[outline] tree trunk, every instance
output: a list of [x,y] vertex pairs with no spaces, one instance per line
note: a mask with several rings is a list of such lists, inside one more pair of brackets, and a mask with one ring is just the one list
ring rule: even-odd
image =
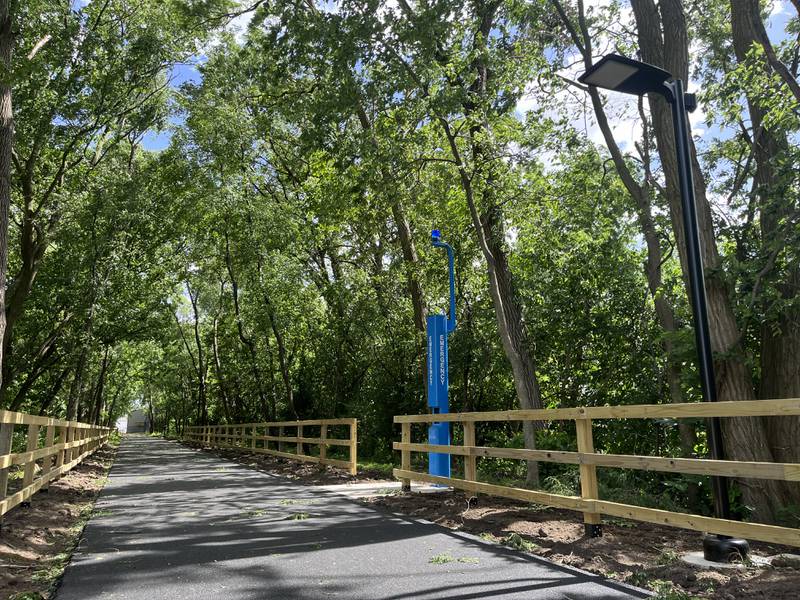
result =
[[[4,339],[7,326],[6,319],[6,299],[8,252],[8,226],[11,191],[12,153],[14,138],[14,126],[12,104],[12,92],[10,78],[14,34],[12,30],[12,18],[9,0],[0,0],[0,61],[4,74],[0,79],[0,340]],[[4,383],[2,375],[5,356],[3,344],[0,342],[0,386]]]
[[219,353],[218,342],[218,323],[219,317],[217,314],[213,320],[212,343],[212,350],[214,361],[214,366],[218,384],[219,399],[222,406],[224,415],[226,422],[231,423],[230,399],[228,395],[227,384],[224,377]]
[[[78,415],[79,402],[83,392],[83,388],[84,384],[83,379],[89,351],[88,343],[81,347],[78,358],[73,379],[71,384],[67,403],[66,416],[66,420],[76,420]],[[89,334],[92,326],[88,325]]]
[[104,392],[105,384],[109,363],[109,353],[110,347],[106,344],[104,351],[98,382],[95,390],[93,406],[91,419],[91,423],[96,425],[100,423],[102,417],[102,413],[104,409]]
[[[483,216],[483,234],[485,245],[489,249],[491,258],[487,257],[487,262],[490,290],[495,310],[495,314],[504,351],[511,364],[516,392],[522,409],[537,409],[543,407],[533,357],[530,353],[528,335],[521,307],[514,290],[512,276],[503,245],[505,237],[504,229],[498,218],[499,208]],[[536,449],[535,424],[529,421],[523,421],[524,446],[529,449]],[[539,485],[539,474],[538,463],[527,460],[526,484],[533,486]]]
[[155,417],[152,402],[152,397],[149,391],[147,397],[147,405],[149,421],[148,433],[152,434],[155,430]]
[[279,366],[284,385],[287,405],[295,419],[299,418],[294,402],[293,390],[290,371],[290,363],[283,335],[278,324],[274,309],[268,294],[264,293],[264,301],[266,306],[271,327],[275,338],[278,351],[278,358]]
[[[454,134],[446,117],[437,117],[447,138],[452,157],[456,165],[478,243],[486,262],[490,293],[493,302],[498,330],[505,354],[511,366],[517,398],[522,409],[542,408],[541,395],[521,304],[514,288],[512,275],[505,248],[505,228],[501,205],[494,191],[497,177],[495,159],[490,149],[492,130],[487,115],[477,113],[470,96],[474,94],[481,97],[487,97],[492,71],[484,58],[488,53],[486,46],[492,30],[499,2],[476,2],[473,8],[478,27],[474,35],[474,58],[472,66],[475,78],[463,103],[464,112],[475,124],[469,130],[474,173],[468,173]],[[523,424],[525,448],[536,449],[535,424],[526,420]],[[531,487],[539,484],[538,463],[528,460],[526,482]],[[481,209],[478,208],[477,193],[481,193]],[[472,184],[480,181],[480,191]]]
[[[747,105],[751,123],[755,177],[761,234],[762,254],[767,265],[758,275],[768,279],[770,262],[767,257],[778,248],[783,249],[791,236],[784,223],[792,220],[791,184],[796,183],[796,166],[790,156],[788,139],[784,130],[764,126],[766,111],[761,105],[759,98],[746,91]],[[759,398],[785,398],[800,397],[800,310],[795,306],[800,282],[800,268],[796,252],[790,251],[784,280],[775,283],[782,300],[790,306],[775,317],[767,315],[761,325],[761,374],[759,390]],[[733,0],[731,4],[731,19],[734,49],[738,63],[746,63],[748,54],[755,45],[770,46],[761,18],[759,0]],[[800,462],[800,417],[782,417],[763,419],[773,459],[779,462]],[[800,484],[776,481],[776,487],[780,487],[780,502],[787,505],[800,503]],[[772,61],[765,61],[760,65],[766,75],[771,75]]]
[[[528,335],[521,308],[513,287],[512,276],[503,245],[505,237],[501,212],[497,206],[490,203],[488,209],[481,215],[476,207],[473,179],[467,172],[459,152],[455,138],[447,121],[441,118],[441,123],[447,137],[453,157],[458,165],[459,175],[476,234],[487,265],[490,290],[500,337],[505,354],[512,368],[513,379],[518,400],[522,409],[543,408],[533,358],[529,351]],[[535,425],[527,420],[523,425],[525,448],[535,449]],[[538,464],[528,460],[526,482],[531,486],[539,485]]]
[[200,334],[200,320],[198,304],[199,291],[193,293],[187,281],[186,285],[193,311],[194,322],[193,326],[195,342],[197,350],[198,401],[201,417],[201,424],[204,425],[208,423],[207,402],[206,394],[207,390],[206,378],[207,372],[207,364]]
[[246,335],[241,315],[239,297],[239,288],[238,281],[235,275],[230,247],[230,240],[226,229],[224,234],[225,240],[225,257],[226,265],[231,284],[233,301],[238,334],[241,343],[247,348],[249,356],[251,369],[257,389],[261,409],[265,417],[268,418],[270,413],[269,406],[263,386],[261,373],[258,364],[257,353],[254,340],[249,336]]
[[120,394],[120,389],[118,388],[113,397],[110,405],[108,411],[104,424],[107,427],[112,427],[113,423],[114,414],[116,409],[116,405]]
[[69,365],[62,369],[50,389],[48,393],[42,402],[38,414],[42,416],[46,415],[50,407],[60,391],[69,373],[70,369]]

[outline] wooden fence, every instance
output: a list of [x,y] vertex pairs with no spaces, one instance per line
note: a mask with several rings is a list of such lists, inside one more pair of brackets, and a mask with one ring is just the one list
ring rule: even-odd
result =
[[[407,489],[411,479],[453,486],[460,489],[526,501],[583,512],[586,524],[600,524],[602,515],[618,517],[718,534],[796,546],[800,546],[800,529],[714,518],[605,501],[599,498],[596,467],[607,467],[742,478],[800,481],[800,464],[752,462],[687,458],[670,458],[596,453],[593,446],[592,420],[611,419],[742,417],[780,417],[800,415],[800,399],[705,403],[617,406],[395,416],[394,421],[402,426],[401,443],[394,442],[394,449],[401,451],[401,468],[393,471]],[[528,460],[579,465],[581,496],[569,496],[477,482],[476,457],[488,457]],[[477,422],[520,421],[551,421],[570,420],[575,422],[577,433],[577,452],[498,448],[475,446],[475,427]],[[440,477],[411,470],[411,452],[433,452],[464,456],[464,479]],[[411,424],[433,422],[455,422],[463,425],[463,445],[452,446],[411,443]]]
[[[349,470],[355,476],[357,468],[357,419],[353,418],[331,419],[202,426],[186,427],[184,434],[184,441],[214,448],[243,448],[251,452],[262,453],[302,461],[332,465]],[[350,448],[348,461],[328,457],[328,449],[333,446]],[[348,426],[350,435],[346,438],[329,438],[329,428],[333,426]],[[317,456],[304,453],[304,445],[316,445],[319,449]],[[319,428],[319,437],[307,437],[309,428]],[[294,445],[296,452],[287,452],[284,447],[288,444]],[[286,435],[286,429],[294,430],[294,435]],[[277,429],[277,435],[271,434]],[[270,443],[275,444],[271,449]]]
[[[112,429],[74,421],[59,420],[45,417],[0,410],[0,517],[17,505],[28,501],[39,489],[47,489],[50,482],[69,471],[108,440]],[[13,465],[22,466],[22,487],[7,496],[10,471]],[[15,428],[23,426],[26,451],[11,453]]]

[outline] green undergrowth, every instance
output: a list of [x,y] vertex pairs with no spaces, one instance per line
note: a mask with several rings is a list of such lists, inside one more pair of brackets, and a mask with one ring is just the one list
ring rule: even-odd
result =
[[494,543],[500,544],[514,549],[520,551],[533,553],[541,549],[539,545],[517,533],[513,532],[504,537],[499,537],[487,532],[480,535],[481,539]]
[[695,596],[675,587],[675,585],[671,582],[659,580],[655,580],[648,583],[655,593],[654,600],[699,600],[699,597]]
[[[697,511],[704,514],[708,510],[703,506],[693,509],[682,501],[686,495],[673,492],[670,486],[663,482],[653,482],[639,477],[631,471],[616,470],[599,470],[598,475],[600,497],[609,501],[678,512]],[[527,486],[522,472],[518,477],[508,476],[505,471],[498,472],[490,468],[481,469],[479,461],[479,479],[483,482],[501,486],[528,489],[539,489],[554,494],[566,496],[580,496],[580,479],[578,467],[571,465],[558,465],[563,468],[557,473],[540,478],[540,485],[536,487]]]
[[395,466],[393,463],[381,462],[375,462],[368,461],[364,462],[357,462],[358,472],[366,471],[378,473],[388,478],[392,477]]

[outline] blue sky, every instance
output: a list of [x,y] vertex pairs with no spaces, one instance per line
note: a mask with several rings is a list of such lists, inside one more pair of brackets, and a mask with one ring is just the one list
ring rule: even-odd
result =
[[[201,75],[195,64],[205,61],[205,57],[201,56],[191,63],[179,63],[172,67],[169,75],[172,87],[176,89],[185,82],[191,82],[198,83],[202,80]],[[171,131],[167,129],[163,131],[158,131],[152,130],[146,133],[142,141],[142,145],[146,150],[155,151],[160,151],[166,149],[169,145],[171,138]],[[174,125],[181,125],[182,119],[177,118],[170,118],[170,122]]]

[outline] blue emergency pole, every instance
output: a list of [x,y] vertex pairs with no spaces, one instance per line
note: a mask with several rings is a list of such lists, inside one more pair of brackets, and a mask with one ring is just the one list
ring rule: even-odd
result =
[[[443,414],[449,412],[448,390],[449,380],[448,336],[456,327],[454,264],[454,252],[450,245],[441,241],[440,230],[433,230],[431,235],[433,247],[446,248],[449,265],[450,304],[449,317],[445,313],[427,316],[427,359],[428,381],[428,406],[433,414]],[[450,455],[443,453],[429,453],[429,474],[450,478]],[[447,422],[431,423],[429,430],[429,445],[450,445],[450,428]]]

